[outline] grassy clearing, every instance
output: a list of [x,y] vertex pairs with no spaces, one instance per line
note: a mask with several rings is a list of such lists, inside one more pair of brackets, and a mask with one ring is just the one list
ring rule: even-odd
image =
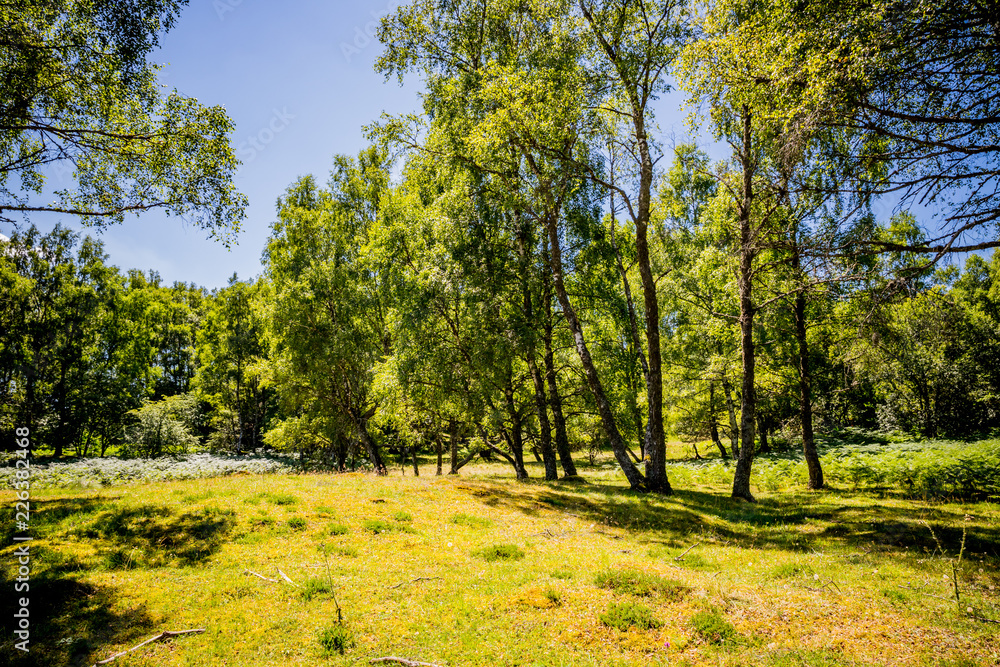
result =
[[[163,631],[205,627],[208,632],[149,645],[114,664],[135,667],[170,665],[361,665],[376,657],[393,655],[445,665],[746,665],[798,667],[876,665],[984,667],[1000,663],[997,625],[976,618],[1000,619],[1000,506],[986,503],[919,500],[843,490],[816,493],[760,490],[755,506],[729,500],[728,485],[701,480],[667,498],[630,493],[614,468],[581,465],[584,482],[517,483],[499,466],[469,467],[457,478],[344,475],[259,475],[139,484],[106,489],[32,490],[32,649],[29,660],[13,654],[11,627],[13,595],[0,596],[4,627],[0,652],[16,665],[86,666]],[[13,494],[4,491],[2,526],[12,527]],[[13,547],[4,547],[4,574],[10,576]],[[956,561],[964,533],[965,547],[961,562]],[[284,583],[278,569],[298,585]],[[957,579],[961,601],[953,599]]]

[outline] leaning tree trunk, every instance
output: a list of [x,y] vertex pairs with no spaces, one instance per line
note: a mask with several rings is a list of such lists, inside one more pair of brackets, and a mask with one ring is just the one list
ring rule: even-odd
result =
[[756,308],[753,301],[753,268],[756,244],[751,222],[753,199],[753,179],[751,117],[749,110],[743,107],[743,141],[739,157],[742,168],[742,199],[739,205],[740,254],[738,284],[740,308],[739,323],[740,327],[742,368],[742,392],[740,430],[740,438],[742,442],[734,476],[732,497],[754,502],[750,489],[750,482],[754,451],[756,410],[755,377],[755,350],[753,336],[753,325]]
[[[557,379],[552,342],[553,338],[553,321],[550,277],[547,271],[543,271],[543,294],[544,320],[543,336],[545,348],[544,360],[548,390],[549,403],[555,428],[555,444],[561,466],[565,477],[575,477],[577,473],[572,457]],[[545,265],[549,266],[548,241],[546,237],[543,244],[543,258]]]
[[555,217],[550,215],[546,221],[551,252],[550,261],[555,291],[573,336],[574,342],[584,370],[590,390],[594,397],[605,432],[609,439],[616,459],[633,490],[647,490],[644,476],[632,462],[626,446],[619,430],[609,402],[584,337],[582,327],[575,310],[570,303],[563,279],[563,270],[558,226]]
[[529,476],[525,467],[523,454],[524,444],[523,427],[522,418],[516,407],[514,400],[513,389],[509,383],[505,390],[505,401],[509,417],[511,421],[511,428],[509,434],[505,433],[513,458],[513,462],[517,479],[527,479]]

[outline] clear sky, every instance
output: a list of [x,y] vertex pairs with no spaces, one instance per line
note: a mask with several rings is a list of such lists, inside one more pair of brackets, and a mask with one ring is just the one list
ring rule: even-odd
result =
[[[237,243],[230,251],[198,229],[157,212],[126,218],[126,222],[100,234],[112,264],[123,268],[155,269],[167,284],[177,281],[192,282],[210,288],[223,286],[235,271],[243,280],[261,273],[260,257],[274,217],[276,200],[297,177],[312,173],[325,182],[335,153],[355,154],[366,145],[361,127],[379,118],[383,111],[395,114],[420,111],[420,82],[414,77],[401,87],[395,80],[386,81],[372,67],[382,48],[373,36],[378,17],[401,4],[399,0],[291,0],[280,3],[261,0],[194,0],[183,12],[173,30],[161,38],[161,47],[150,59],[163,65],[159,82],[207,105],[223,104],[237,127],[233,139],[238,157],[244,162],[235,184],[249,199],[248,215]],[[660,101],[661,140],[668,144],[686,134],[678,94]],[[80,230],[74,218],[42,213],[31,220],[45,231],[59,222]],[[61,177],[57,170],[50,185],[57,186]],[[11,233],[5,225],[0,232]]]

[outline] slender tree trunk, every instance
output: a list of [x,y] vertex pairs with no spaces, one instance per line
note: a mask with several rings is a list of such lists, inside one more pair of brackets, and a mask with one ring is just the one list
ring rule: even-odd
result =
[[740,307],[740,326],[742,361],[742,390],[740,436],[742,442],[734,476],[732,497],[755,502],[750,490],[750,482],[754,451],[756,411],[755,376],[755,350],[753,336],[753,323],[756,309],[753,300],[753,267],[755,256],[755,241],[752,227],[753,181],[751,118],[749,110],[743,107],[743,139],[739,158],[742,166],[742,200],[739,205],[740,256],[738,284]]
[[415,477],[419,477],[418,454],[418,449],[415,445],[410,448],[411,452],[412,463],[413,473]]
[[533,352],[529,352],[528,364],[532,377],[535,390],[535,399],[536,411],[539,423],[539,433],[540,448],[545,471],[545,480],[553,481],[558,479],[557,459],[551,443],[551,427],[548,416],[548,402],[545,393],[545,384],[534,358]]
[[439,433],[435,433],[435,439],[437,462],[436,475],[439,476],[443,475],[443,451],[444,447]]
[[616,459],[633,490],[647,490],[644,476],[631,461],[584,337],[581,324],[571,304],[564,284],[561,251],[557,221],[553,215],[546,220],[551,254],[550,260],[555,291],[572,334],[576,348],[586,375],[589,387],[594,397],[605,432],[609,439]]
[[458,452],[459,440],[459,425],[456,419],[451,419],[449,423],[450,466],[449,475],[457,475],[459,466]]
[[648,412],[644,453],[646,458],[646,482],[649,489],[666,494],[673,493],[666,474],[665,440],[662,413],[662,358],[660,342],[660,318],[656,286],[650,263],[648,241],[648,227],[653,177],[653,163],[650,153],[646,133],[644,115],[636,108],[634,115],[635,128],[640,157],[640,186],[637,216],[635,221],[637,261],[643,289],[648,364],[647,393]]
[[[547,398],[545,394],[545,382],[538,367],[535,354],[535,340],[536,322],[529,279],[529,259],[527,231],[523,224],[518,237],[518,249],[520,257],[522,286],[524,325],[525,331],[523,337],[525,356],[533,382],[536,412],[539,424],[539,444],[545,471],[545,480],[554,481],[558,479],[557,460],[551,444],[551,428],[548,416]],[[536,459],[539,453],[533,449]]]
[[[811,393],[811,373],[806,324],[806,303],[805,294],[801,291],[797,293],[794,305],[795,323],[795,333],[798,345],[800,412],[803,452],[809,473],[808,489],[818,489],[824,488],[824,477],[814,438]],[[796,238],[793,259],[793,270],[800,271],[800,256]]]
[[723,459],[728,458],[728,454],[719,437],[718,422],[716,418],[715,397],[715,384],[713,380],[709,384],[709,423],[712,442],[717,446]]
[[[568,435],[559,392],[553,352],[553,321],[550,277],[547,270],[542,272],[543,284],[544,327],[543,332],[545,351],[544,360],[548,390],[549,403],[555,428],[555,444],[561,466],[565,477],[575,477],[577,473],[568,440]],[[543,258],[545,265],[549,267],[548,241],[546,237],[543,244]]]
[[509,444],[513,456],[515,471],[517,479],[528,479],[528,474],[524,465],[523,452],[524,444],[522,419],[520,414],[517,410],[514,400],[513,389],[509,384],[505,389],[505,400],[508,412],[511,422],[511,429],[509,435]]
[[732,393],[732,385],[724,373],[721,381],[726,401],[729,419],[731,450],[734,458],[738,458],[740,450],[739,445],[739,427],[736,415],[735,404]]
[[771,453],[768,437],[768,432],[770,420],[767,416],[758,414],[758,426],[760,446],[759,450],[761,453]]

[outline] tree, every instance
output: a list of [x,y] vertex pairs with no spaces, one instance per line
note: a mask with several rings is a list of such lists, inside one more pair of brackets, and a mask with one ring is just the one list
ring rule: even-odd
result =
[[781,100],[779,115],[789,121],[806,118],[830,128],[847,131],[844,141],[827,145],[827,156],[850,177],[835,184],[838,191],[850,190],[858,210],[863,213],[874,197],[890,194],[900,197],[901,207],[913,203],[939,209],[943,218],[941,227],[915,245],[894,245],[870,239],[871,247],[884,250],[905,249],[938,259],[946,253],[997,247],[1000,218],[1000,171],[996,168],[1000,143],[1000,67],[996,58],[997,28],[995,7],[990,3],[941,0],[884,0],[790,1],[771,3],[768,11],[755,15],[760,43],[769,43],[777,63],[797,65],[782,72],[779,65],[759,74],[761,82],[776,90],[796,90],[795,98]]
[[379,408],[372,384],[380,366],[393,353],[389,322],[389,261],[374,245],[382,203],[389,184],[388,162],[384,153],[373,147],[362,152],[356,160],[338,155],[328,189],[319,189],[310,176],[297,181],[279,201],[278,214],[266,251],[267,275],[273,290],[270,329],[273,380],[292,419],[305,418],[317,428],[316,435],[331,444],[342,438],[354,438],[365,450],[375,473],[386,474],[386,468],[368,424]]
[[239,281],[234,273],[227,287],[217,291],[209,298],[204,318],[197,333],[197,372],[193,382],[198,392],[214,409],[213,420],[216,431],[214,443],[241,453],[245,450],[255,451],[261,445],[267,419],[273,408],[273,391],[263,386],[260,377],[267,355],[266,324],[256,303],[261,293],[260,284]]
[[[149,53],[158,46],[159,35],[171,28],[186,0],[129,0],[125,2],[104,2],[16,0],[0,6],[3,35],[0,43],[0,151],[5,157],[0,166],[0,219],[14,223],[13,214],[53,212],[79,216],[85,224],[100,226],[121,222],[125,214],[157,209],[185,218],[228,243],[244,215],[246,198],[235,191],[232,180],[238,164],[229,141],[233,125],[222,107],[206,107],[175,92],[161,98],[156,78],[157,67],[146,60]],[[57,189],[55,203],[39,203],[47,176],[55,168],[72,169],[76,187]]]

